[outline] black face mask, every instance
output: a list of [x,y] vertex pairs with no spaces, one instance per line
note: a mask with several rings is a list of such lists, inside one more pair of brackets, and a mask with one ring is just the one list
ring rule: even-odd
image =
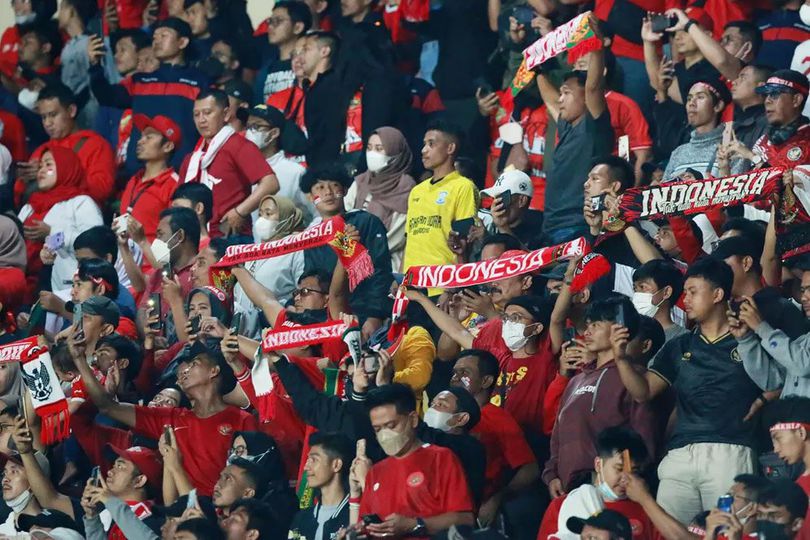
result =
[[792,122],[784,126],[769,126],[768,134],[769,140],[772,144],[779,145],[783,144],[794,135],[801,126],[806,123],[806,119],[803,116]]
[[760,540],[788,540],[789,537],[786,530],[786,525],[765,520],[756,520],[756,531],[759,536]]

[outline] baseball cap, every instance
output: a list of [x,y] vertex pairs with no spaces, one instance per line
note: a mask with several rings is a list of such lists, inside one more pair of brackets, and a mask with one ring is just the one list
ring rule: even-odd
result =
[[259,104],[249,110],[249,115],[259,118],[266,121],[274,127],[282,128],[286,120],[283,113],[277,108],[263,104]]
[[51,529],[62,528],[79,531],[79,527],[75,520],[66,514],[57,510],[51,509],[43,509],[41,513],[33,516],[25,514],[20,514],[18,518],[18,525],[20,530],[27,532],[33,527],[38,527]]
[[527,311],[535,322],[543,323],[544,327],[548,325],[553,307],[553,299],[545,298],[529,295],[525,295],[516,297],[508,301],[504,308],[514,305],[521,307]]
[[142,132],[147,128],[151,128],[157,131],[176,146],[174,147],[178,149],[182,139],[182,133],[180,127],[171,119],[165,116],[161,115],[150,118],[144,114],[134,114],[133,121],[138,130]]
[[[39,451],[35,451],[33,454],[35,458],[40,469],[46,477],[50,477],[50,464],[48,460],[43,453]],[[17,452],[8,455],[8,461],[11,461],[19,465],[24,467],[21,455]]]
[[810,89],[810,84],[807,77],[803,74],[797,71],[789,69],[784,69],[773,72],[763,85],[756,88],[756,93],[762,95],[782,93],[793,91],[807,97]]
[[565,263],[560,263],[556,265],[547,271],[539,274],[541,278],[542,277],[549,280],[554,280],[559,281],[563,280],[568,264],[567,262]]
[[156,30],[160,28],[168,28],[176,31],[180,38],[184,38],[192,39],[193,34],[190,25],[185,21],[177,17],[169,17],[161,21],[158,21],[154,28]]
[[112,324],[114,326],[118,326],[120,319],[120,311],[117,305],[109,298],[102,296],[93,296],[81,303],[83,314],[93,315],[102,317],[104,323]]
[[721,240],[715,249],[711,254],[712,257],[722,260],[732,256],[738,256],[742,257],[749,256],[753,257],[755,260],[759,260],[760,255],[756,248],[756,243],[741,236],[734,236]]
[[122,449],[107,443],[106,448],[115,455],[133,463],[141,473],[145,475],[149,484],[159,492],[162,488],[162,475],[163,465],[156,451],[146,447],[140,446],[134,446],[127,449]]
[[248,103],[253,100],[253,92],[250,86],[240,79],[232,79],[224,83],[223,90],[227,95]]
[[581,534],[583,529],[587,525],[597,529],[608,531],[618,538],[625,540],[632,540],[632,529],[629,520],[623,515],[618,512],[611,510],[603,510],[585,519],[578,517],[572,517],[567,520],[566,525],[570,531],[577,534]]
[[510,190],[513,195],[525,195],[531,198],[534,192],[534,188],[530,178],[527,174],[522,171],[515,169],[510,169],[504,171],[498,178],[493,187],[481,191],[481,194],[490,197],[496,197],[505,191]]

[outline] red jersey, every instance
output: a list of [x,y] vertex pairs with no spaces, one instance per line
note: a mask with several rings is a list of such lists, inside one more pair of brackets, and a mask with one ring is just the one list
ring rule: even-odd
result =
[[[118,28],[124,30],[129,29],[140,29],[143,25],[142,15],[148,3],[148,0],[98,0],[98,8],[103,14],[107,3],[111,1],[115,6],[118,17]],[[109,30],[104,17],[104,31],[105,35],[109,35]]]
[[20,119],[16,116],[8,111],[0,110],[0,121],[3,127],[2,132],[2,136],[0,136],[0,143],[7,147],[14,161],[25,161],[28,156],[28,151],[26,145],[26,136],[25,129]]
[[753,152],[766,158],[767,163],[771,166],[776,167],[794,168],[798,165],[806,163],[810,160],[810,124],[806,124],[799,127],[796,133],[783,143],[777,146],[771,142],[767,133],[762,136],[754,145]]
[[5,30],[0,38],[0,72],[9,77],[14,77],[19,59],[18,52],[20,41],[20,37],[17,25],[12,25]]
[[388,516],[394,513],[409,517],[431,517],[452,512],[472,512],[474,507],[467,481],[460,462],[453,452],[447,448],[428,444],[423,445],[403,458],[388,457],[374,465],[367,475],[360,506],[360,516],[375,514],[384,520]]
[[[214,203],[209,234],[212,238],[222,236],[219,225],[223,217],[251,194],[251,188],[263,178],[274,173],[258,147],[241,136],[231,136],[220,148],[207,170],[207,177],[205,184],[212,190]],[[180,172],[180,178],[185,180],[192,152],[184,159]],[[248,223],[243,233],[250,234],[250,227]]]
[[470,432],[476,436],[485,447],[486,455],[486,483],[482,500],[486,500],[491,496],[505,486],[508,473],[535,461],[535,456],[530,448],[520,427],[510,413],[504,409],[488,403],[482,407],[480,421]]
[[536,109],[524,109],[521,115],[521,123],[523,127],[523,146],[528,158],[528,173],[532,182],[534,190],[532,199],[529,208],[544,211],[544,198],[546,183],[544,168],[545,140],[548,123],[548,114],[546,106],[542,106]]
[[631,151],[652,148],[652,141],[649,134],[649,126],[640,109],[634,100],[622,94],[609,90],[605,95],[610,116],[611,124],[617,142],[613,152],[618,155],[618,139],[622,136],[627,135],[629,139],[629,147]]
[[155,177],[144,182],[143,180],[144,170],[138,171],[128,182],[121,196],[120,209],[121,213],[129,212],[135,219],[143,225],[145,235],[150,242],[155,239],[157,227],[160,220],[159,214],[163,210],[171,206],[171,198],[179,183],[179,177],[172,168],[167,168]]
[[355,92],[349,104],[346,115],[346,129],[345,140],[342,147],[342,152],[347,154],[363,150],[364,146],[362,136],[363,89],[361,88]]
[[[633,540],[654,540],[660,538],[660,534],[654,526],[640,504],[629,500],[620,500],[616,501],[604,501],[604,508],[613,510],[625,516],[631,524]],[[551,501],[545,513],[536,540],[545,540],[559,530],[558,523],[560,510],[566,498],[565,494]]]
[[169,425],[173,426],[180,451],[183,457],[183,466],[190,479],[201,495],[210,496],[229,453],[234,432],[241,431],[257,431],[258,425],[253,416],[235,407],[228,406],[222,411],[207,418],[199,418],[191,410],[184,408],[150,408],[142,406],[135,406],[136,422],[134,432],[157,440],[163,433],[164,426]]
[[[809,507],[804,522],[804,523],[795,540],[810,540],[810,509]],[[795,481],[803,490],[810,498],[810,471],[805,471],[806,472]]]
[[502,322],[499,318],[486,322],[473,342],[473,348],[486,350],[492,353],[498,358],[501,370],[491,402],[497,406],[502,406],[513,415],[518,424],[525,430],[540,433],[543,425],[543,405],[545,393],[557,373],[557,362],[551,351],[551,342],[547,333],[540,341],[538,351],[529,357],[521,358],[514,357],[512,352],[507,348],[501,336]]
[[[680,0],[596,0],[594,12],[599,19],[614,24],[614,18],[627,17],[631,9],[634,11],[638,10],[638,22],[632,27],[638,29],[641,25],[641,14],[649,12],[661,13],[670,8],[682,8]],[[640,34],[636,35],[638,41],[631,41],[616,33],[613,38],[611,49],[614,55],[644,62],[643,48],[640,38]]]

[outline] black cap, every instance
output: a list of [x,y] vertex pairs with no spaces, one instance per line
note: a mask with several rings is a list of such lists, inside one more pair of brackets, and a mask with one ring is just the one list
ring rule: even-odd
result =
[[282,128],[286,121],[283,113],[277,108],[263,104],[259,104],[249,110],[249,115],[259,118],[266,121],[274,127]]
[[759,260],[760,254],[756,248],[755,242],[740,236],[733,236],[720,241],[716,248],[711,254],[712,257],[722,260],[732,256],[738,256],[742,257],[749,256],[753,257],[755,260]]
[[170,17],[158,22],[155,26],[155,31],[159,28],[168,28],[176,31],[180,38],[186,37],[184,38],[192,39],[193,34],[190,25],[185,21],[176,17]]
[[117,328],[120,321],[120,310],[114,301],[104,296],[93,296],[81,303],[82,313],[90,315],[101,316],[104,323],[111,324]]
[[708,88],[708,89],[716,98],[724,103],[728,104],[732,102],[732,96],[730,91],[724,83],[718,79],[710,78],[704,80],[697,81],[692,85],[692,89],[696,84],[701,84]]
[[65,528],[80,532],[81,530],[76,522],[66,514],[57,510],[51,509],[43,509],[41,513],[34,516],[24,514],[20,514],[18,518],[18,526],[21,531],[29,532],[32,527],[40,527],[49,529],[60,528]]
[[541,278],[542,277],[549,280],[553,280],[562,281],[564,277],[568,265],[567,261],[566,263],[560,263],[551,268],[547,271],[539,274]]
[[529,295],[519,296],[507,302],[504,308],[514,305],[521,307],[528,311],[534,321],[541,323],[545,326],[549,324],[551,313],[553,309],[554,298],[545,298]]
[[577,534],[581,534],[583,529],[587,525],[597,529],[607,531],[617,538],[625,540],[632,540],[632,529],[629,521],[625,516],[618,512],[611,510],[603,510],[586,519],[575,517],[569,518],[566,523],[567,528],[572,532]]
[[797,71],[789,69],[784,69],[773,72],[763,85],[756,88],[756,94],[765,95],[783,93],[792,91],[800,94],[804,96],[808,96],[808,89],[810,89],[810,84],[807,77],[803,74]]
[[253,101],[253,92],[251,87],[245,82],[240,79],[232,79],[224,83],[223,90],[227,95],[249,103]]

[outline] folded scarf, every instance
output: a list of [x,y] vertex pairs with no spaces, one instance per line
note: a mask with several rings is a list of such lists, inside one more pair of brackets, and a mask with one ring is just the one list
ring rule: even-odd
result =
[[217,133],[206,147],[205,140],[201,137],[191,155],[184,180],[184,183],[191,182],[200,182],[211,188],[214,186],[208,177],[207,170],[215,158],[218,152],[224,145],[236,132],[230,125],[226,125]]
[[588,53],[598,49],[602,46],[600,39],[595,35],[589,24],[590,10],[563,24],[539,39],[523,51],[527,69],[531,70],[548,60],[568,50],[568,63],[572,65],[581,57]]

